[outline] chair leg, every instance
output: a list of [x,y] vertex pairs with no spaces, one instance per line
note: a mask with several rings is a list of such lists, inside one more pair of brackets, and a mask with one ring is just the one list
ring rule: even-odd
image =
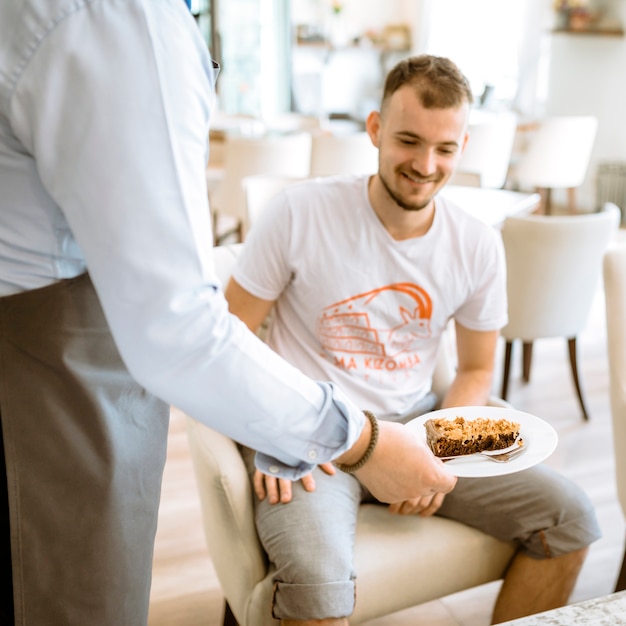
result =
[[624,555],[621,568],[615,588],[615,592],[626,590],[626,549],[625,547]]
[[500,397],[505,401],[507,396],[508,390],[508,386],[510,374],[510,367],[513,341],[506,341],[505,350],[504,360],[503,375],[501,395]]
[[239,626],[239,624],[234,616],[230,607],[226,600],[224,603],[224,615],[223,622],[222,626]]
[[582,411],[584,419],[588,421],[589,419],[589,414],[587,410],[586,405],[579,378],[577,362],[577,348],[576,337],[568,339],[569,354],[571,370],[576,390]]
[[567,188],[567,205],[569,214],[577,214],[576,188]]
[[213,246],[219,245],[218,244],[218,237],[217,233],[218,223],[218,215],[216,211],[212,211],[211,215],[212,221]]
[[530,373],[532,358],[533,342],[523,342],[523,380],[528,383],[530,379]]
[[540,195],[540,200],[537,208],[535,213],[545,215],[549,214],[551,201],[550,194],[550,190],[547,188],[538,188],[540,187],[534,189]]
[[231,228],[221,233],[218,232],[220,223],[220,218],[218,210],[212,210],[211,212],[213,235],[213,245],[218,246],[227,243],[229,239],[234,238],[236,243],[241,243],[244,239],[244,225],[243,220],[238,219],[235,225]]
[[545,193],[545,209],[544,211],[545,215],[550,215],[552,212],[552,192],[551,188],[546,188]]
[[239,221],[236,225],[230,229],[218,235],[216,233],[214,240],[214,245],[218,246],[223,245],[227,243],[229,239],[234,237],[234,243],[243,243],[243,222]]

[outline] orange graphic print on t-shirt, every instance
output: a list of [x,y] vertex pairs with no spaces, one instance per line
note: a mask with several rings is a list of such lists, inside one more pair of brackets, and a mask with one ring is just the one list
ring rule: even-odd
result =
[[423,288],[411,283],[396,283],[354,296],[324,308],[318,324],[318,337],[327,356],[332,356],[336,365],[347,369],[391,371],[415,367],[420,361],[417,349],[421,340],[431,336],[430,322],[432,313],[432,302],[430,296]]

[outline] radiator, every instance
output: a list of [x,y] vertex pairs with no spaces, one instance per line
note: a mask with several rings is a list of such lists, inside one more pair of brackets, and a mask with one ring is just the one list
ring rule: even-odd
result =
[[596,200],[598,208],[602,207],[605,202],[611,202],[615,204],[620,208],[622,225],[626,225],[626,162],[622,161],[606,161],[598,164],[597,168],[596,183]]

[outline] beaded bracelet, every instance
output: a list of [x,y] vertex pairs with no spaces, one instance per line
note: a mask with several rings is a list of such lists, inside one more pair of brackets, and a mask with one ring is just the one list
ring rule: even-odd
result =
[[362,468],[371,456],[377,444],[379,433],[379,428],[377,419],[374,414],[366,410],[364,413],[371,423],[371,438],[368,446],[362,457],[355,463],[351,465],[347,465],[338,463],[335,463],[336,467],[342,471],[348,473],[352,473]]

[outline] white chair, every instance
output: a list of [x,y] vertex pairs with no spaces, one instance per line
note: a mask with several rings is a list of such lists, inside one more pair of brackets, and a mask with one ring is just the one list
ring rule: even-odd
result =
[[224,147],[224,176],[210,195],[210,201],[214,224],[214,236],[217,243],[225,240],[233,234],[239,242],[244,240],[248,227],[245,199],[242,181],[245,177],[256,174],[275,174],[290,177],[305,177],[309,174],[311,154],[311,136],[309,132],[281,135],[265,135],[258,137],[227,135]]
[[259,174],[244,178],[242,182],[245,197],[248,225],[248,229],[252,228],[268,201],[286,186],[304,179],[268,174]]
[[[626,240],[609,248],[604,259],[604,282],[606,311],[610,398],[613,432],[613,442],[615,453],[616,477],[618,496],[623,513],[626,517]],[[615,591],[626,590],[626,549],[616,585]]]
[[451,184],[463,184],[457,180],[463,174],[474,174],[480,176],[480,186],[497,189],[503,188],[508,174],[517,126],[517,115],[512,112],[474,114],[470,119],[468,130],[469,134],[468,142],[456,168],[456,180]]
[[593,116],[556,116],[543,119],[534,131],[530,133],[527,145],[515,168],[513,177],[519,186],[539,190],[543,194],[545,211],[549,213],[551,209],[551,190],[556,189],[566,189],[568,193],[568,206],[570,213],[576,212],[576,189],[582,185],[587,173],[598,126],[598,119]]
[[323,133],[314,134],[312,138],[310,177],[342,174],[375,174],[378,169],[378,149],[373,145],[366,131],[338,135]]
[[226,139],[229,134],[241,135],[254,137],[263,135],[266,131],[264,123],[259,119],[251,115],[229,114],[217,110],[212,117],[209,134],[209,161],[208,166],[217,170],[222,169],[224,165],[225,151],[225,143]]
[[305,131],[313,133],[318,132],[321,127],[321,121],[319,117],[296,112],[283,112],[264,118],[263,121],[269,132],[280,132],[285,133],[290,132]]
[[[355,552],[358,591],[356,609],[349,622],[353,625],[468,588],[502,578],[516,548],[457,522],[437,517],[391,516],[385,506],[368,504],[361,506],[358,521]],[[187,418],[188,436],[201,505],[206,542],[225,600],[224,626],[276,626],[270,614],[273,571],[259,542],[255,529],[253,496],[244,464],[234,441],[195,421]],[[215,247],[214,254],[218,275],[225,285],[242,244]],[[448,385],[454,370],[453,364],[448,360],[449,346],[443,345],[433,387],[438,392]],[[494,404],[510,406],[494,398]]]
[[510,217],[505,220],[502,230],[507,266],[507,288],[509,312],[509,322],[500,333],[506,342],[501,397],[506,399],[507,395],[513,342],[520,339],[523,344],[523,380],[529,382],[533,342],[537,339],[551,337],[566,337],[568,342],[571,372],[584,418],[589,419],[579,375],[577,355],[577,337],[585,326],[596,290],[600,281],[603,255],[619,224],[620,212],[614,204],[606,203],[600,212],[570,216],[555,216],[535,215]]

